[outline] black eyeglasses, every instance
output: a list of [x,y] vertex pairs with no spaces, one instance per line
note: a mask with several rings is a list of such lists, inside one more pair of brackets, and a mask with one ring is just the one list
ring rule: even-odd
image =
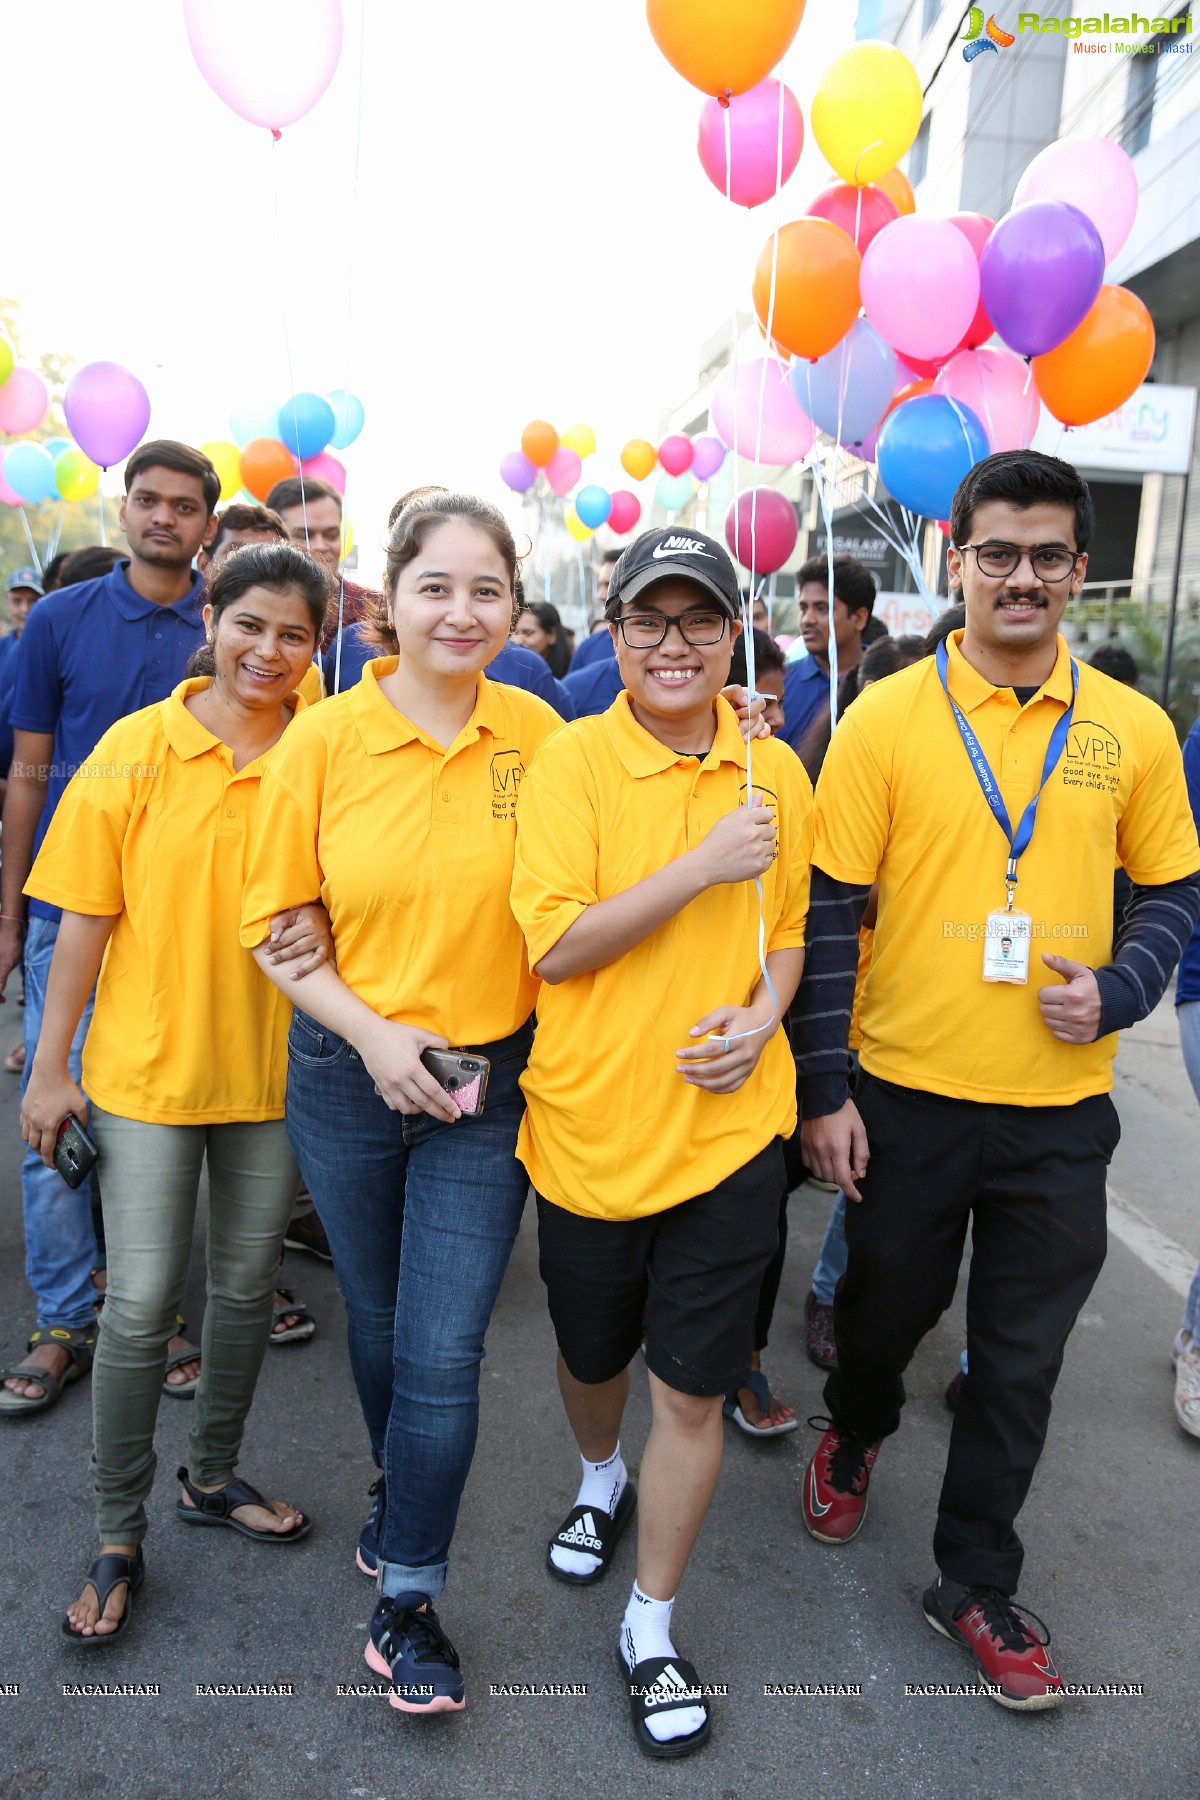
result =
[[1030,549],[1004,542],[989,541],[982,544],[966,544],[954,546],[961,552],[974,550],[980,572],[986,576],[999,579],[1009,576],[1017,570],[1023,557],[1028,555],[1032,570],[1040,579],[1051,582],[1061,581],[1072,575],[1083,552],[1072,552],[1063,546],[1037,546]]
[[727,621],[725,615],[716,609],[693,609],[676,618],[657,612],[636,612],[621,616],[617,621],[623,639],[629,648],[653,648],[663,643],[671,627],[676,627],[685,644],[695,648],[716,644],[724,637]]

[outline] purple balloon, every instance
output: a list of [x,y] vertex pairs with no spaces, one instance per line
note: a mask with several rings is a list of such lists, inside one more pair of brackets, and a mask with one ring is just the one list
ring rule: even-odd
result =
[[980,261],[981,300],[1000,337],[1013,349],[1026,356],[1043,354],[1061,343],[1083,320],[1098,295],[1103,280],[1105,256],[1102,239],[1094,223],[1075,207],[1063,201],[1037,200],[1014,207],[994,228],[985,244]]
[[62,406],[75,442],[93,462],[106,469],[124,460],[144,437],[152,409],[146,389],[137,377],[120,365],[112,362],[96,362],[80,368],[67,385]]
[[704,481],[709,479],[719,471],[725,459],[726,449],[723,443],[714,435],[705,433],[697,436],[693,441],[693,457],[691,472],[697,481]]
[[524,493],[532,486],[537,477],[537,468],[519,449],[505,454],[500,465],[500,474],[502,479],[511,490],[518,493]]

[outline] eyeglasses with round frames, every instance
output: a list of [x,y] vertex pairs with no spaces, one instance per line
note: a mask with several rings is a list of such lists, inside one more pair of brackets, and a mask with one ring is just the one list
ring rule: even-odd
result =
[[728,620],[718,609],[695,609],[676,617],[655,612],[631,613],[618,618],[617,623],[625,643],[629,648],[652,648],[663,644],[672,625],[677,628],[684,643],[691,647],[710,646],[722,641]]
[[1027,554],[1034,574],[1044,581],[1055,582],[1065,580],[1073,574],[1083,552],[1072,552],[1063,546],[1037,546],[1030,548],[997,541],[989,541],[982,544],[969,543],[955,546],[960,552],[974,551],[980,573],[991,578],[1003,579],[1015,572]]

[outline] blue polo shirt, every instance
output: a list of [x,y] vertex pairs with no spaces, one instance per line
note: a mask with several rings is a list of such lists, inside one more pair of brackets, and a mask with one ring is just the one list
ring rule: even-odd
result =
[[[565,720],[573,720],[576,715],[564,685],[552,675],[543,657],[509,640],[486,667],[485,672],[490,679],[534,693],[545,701]],[[338,690],[344,691],[360,682],[365,663],[387,653],[366,635],[366,625],[354,624],[343,630]],[[336,638],[325,653],[323,660],[327,695],[335,692]]]
[[[1184,951],[1178,967],[1176,979],[1176,1005],[1200,1000],[1200,926],[1196,927]],[[1189,797],[1194,817],[1200,831],[1200,719],[1192,727],[1185,740],[1182,753]]]
[[798,754],[802,737],[823,707],[827,713],[829,705],[829,677],[810,654],[785,664],[783,701],[784,721],[781,736]]
[[[12,728],[54,736],[53,754],[46,799],[35,837],[35,857],[70,778],[114,722],[167,697],[182,678],[187,659],[205,640],[202,578],[196,574],[187,597],[166,607],[144,599],[130,587],[125,561],[103,577],[49,594],[32,608],[23,631],[10,721]],[[61,910],[31,898],[29,915],[55,921]]]
[[606,625],[592,632],[578,644],[573,654],[567,673],[573,675],[601,660],[615,661],[615,648],[611,632]]
[[597,715],[607,711],[617,697],[625,688],[614,653],[610,658],[594,657],[584,668],[576,670],[573,666],[562,680],[578,718]]
[[12,726],[10,717],[15,686],[17,659],[20,639],[14,632],[0,638],[0,778],[6,778],[11,765],[13,746]]

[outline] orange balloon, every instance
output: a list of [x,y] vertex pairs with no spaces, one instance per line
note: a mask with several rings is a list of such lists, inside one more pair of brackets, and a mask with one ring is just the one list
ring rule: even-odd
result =
[[[771,323],[773,338],[793,354],[812,361],[838,344],[852,325],[860,309],[859,280],[861,256],[847,233],[827,220],[807,217],[785,224],[779,232],[775,303]],[[758,318],[765,330],[770,310],[770,291],[773,256],[772,240],[768,240],[758,258],[753,281],[753,301]]]
[[644,439],[635,439],[627,442],[621,451],[620,460],[625,471],[635,480],[642,480],[651,473],[657,462],[657,452],[654,446]]
[[557,430],[545,420],[533,420],[528,423],[521,434],[521,447],[524,453],[535,466],[542,467],[549,463],[560,445]]
[[1103,285],[1093,306],[1078,327],[1054,349],[1032,359],[1035,386],[1052,414],[1067,426],[1084,425],[1114,412],[1135,392],[1149,371],[1155,348],[1155,328],[1147,308],[1136,295],[1120,286]]
[[912,188],[905,174],[895,167],[877,179],[874,185],[884,190],[892,200],[901,216],[916,213],[915,197]]
[[806,0],[738,0],[735,6],[728,0],[647,0],[646,11],[649,27],[661,52],[676,70],[704,94],[717,97],[746,92],[768,76],[793,40],[803,17]]
[[241,451],[240,466],[242,485],[257,498],[264,501],[271,489],[277,482],[295,474],[298,466],[293,455],[277,439],[257,438],[246,444]]
[[897,391],[885,411],[884,418],[907,400],[935,392],[935,377],[915,379]]

